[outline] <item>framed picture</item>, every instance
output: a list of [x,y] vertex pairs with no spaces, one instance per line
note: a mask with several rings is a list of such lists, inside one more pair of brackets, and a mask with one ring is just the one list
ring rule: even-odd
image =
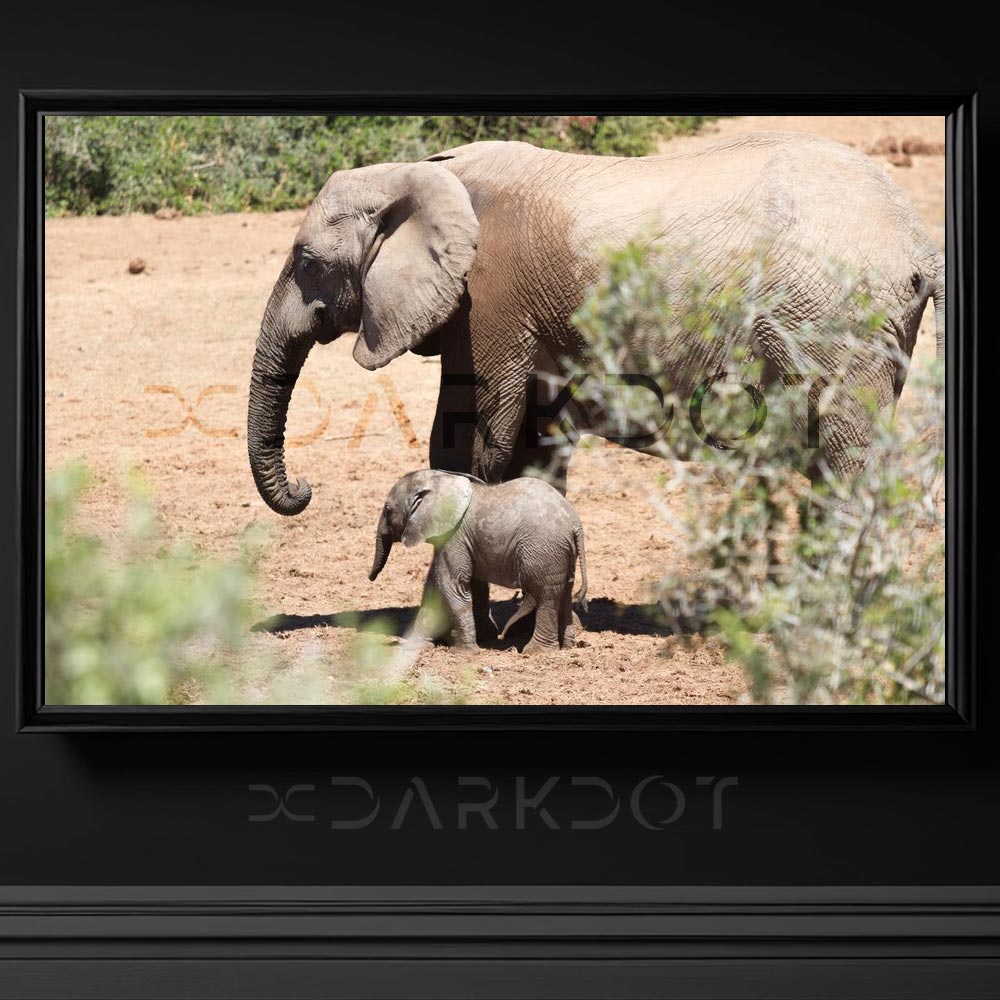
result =
[[[558,76],[565,52],[526,89],[509,81],[506,28],[467,65],[461,86],[406,83],[403,68],[419,65],[402,34],[386,40],[389,75],[378,88],[346,85],[362,56],[352,52],[331,82],[314,67],[289,90],[230,71],[261,45],[219,12],[201,10],[190,53],[226,53],[188,76],[159,38],[145,67],[112,46],[99,90],[61,21],[66,71],[46,78],[16,54],[3,76],[17,158],[4,166],[11,461],[8,629],[0,866],[0,997],[324,997],[995,996],[1000,984],[995,698],[980,644],[984,529],[977,507],[981,470],[980,165],[995,128],[982,80],[950,65],[904,88],[839,68],[818,88],[807,61],[777,78],[727,37],[734,61],[710,87],[657,83],[640,62],[613,88]],[[694,50],[678,66],[700,78]]]
[[[944,441],[967,400],[969,354],[955,353],[946,385],[948,338],[965,345],[971,320],[958,263],[972,239],[969,163],[975,126],[971,102],[940,101],[934,115],[363,115],[386,102],[359,96],[322,105],[345,114],[269,114],[240,100],[216,101],[220,114],[164,114],[178,98],[24,96],[25,255],[41,269],[24,275],[37,312],[25,312],[24,424],[41,435],[25,452],[24,509],[40,518],[25,533],[45,539],[45,598],[26,609],[25,726],[123,725],[638,726],[791,724],[968,726],[971,710],[963,628],[945,626],[969,580],[967,520],[945,514],[969,499],[970,458]],[[314,462],[327,472],[315,491],[289,469]],[[24,559],[25,594],[38,596],[39,567]]]

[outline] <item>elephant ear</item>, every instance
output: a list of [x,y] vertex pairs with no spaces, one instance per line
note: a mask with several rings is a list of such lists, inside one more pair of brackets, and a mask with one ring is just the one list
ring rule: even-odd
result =
[[466,477],[435,472],[432,476],[424,477],[414,484],[414,490],[407,499],[409,513],[402,537],[405,546],[410,546],[446,535],[457,527],[466,513],[472,498],[472,482]]
[[435,163],[421,162],[394,166],[380,175],[379,182],[387,202],[378,214],[378,229],[362,275],[362,323],[353,353],[355,360],[366,369],[375,370],[413,347],[441,325],[457,310],[466,286],[466,278],[475,257],[479,226],[466,188],[452,173]]

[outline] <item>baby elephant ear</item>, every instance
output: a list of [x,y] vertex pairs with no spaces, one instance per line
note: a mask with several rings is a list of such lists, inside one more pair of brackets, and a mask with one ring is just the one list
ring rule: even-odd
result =
[[410,546],[446,535],[456,528],[467,511],[472,495],[472,482],[468,479],[443,473],[434,473],[426,478],[420,477],[408,499],[408,508],[411,512],[402,535],[403,545]]

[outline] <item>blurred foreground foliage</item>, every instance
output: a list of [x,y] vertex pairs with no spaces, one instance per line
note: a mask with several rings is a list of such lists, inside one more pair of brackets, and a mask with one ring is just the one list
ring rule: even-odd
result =
[[651,153],[659,136],[698,130],[705,116],[308,116],[48,116],[45,120],[45,193],[47,214],[122,214],[172,209],[186,213],[292,209],[308,205],[333,171],[387,161],[411,161],[448,148],[478,140],[516,139],[553,149],[630,156]]
[[47,476],[45,532],[45,701],[54,705],[131,705],[212,704],[347,704],[452,703],[465,699],[465,690],[447,691],[431,675],[394,673],[393,621],[386,617],[341,622],[356,629],[342,662],[329,662],[317,641],[310,642],[295,656],[281,655],[272,644],[256,641],[254,631],[280,631],[280,622],[264,623],[253,599],[259,563],[266,550],[267,536],[257,525],[248,525],[235,554],[228,558],[209,557],[188,541],[165,541],[149,490],[138,476],[129,477],[130,502],[124,530],[109,540],[86,531],[85,495],[92,478],[84,466],[76,463]]
[[239,650],[253,614],[250,598],[261,538],[248,534],[239,557],[230,561],[207,559],[189,543],[167,544],[160,537],[155,511],[143,486],[135,479],[132,483],[132,501],[124,534],[113,546],[80,528],[80,500],[90,476],[82,465],[74,465],[47,477],[45,536],[45,636],[46,700],[55,704],[169,704],[180,700],[184,683],[210,681],[219,662]]
[[[589,379],[581,396],[599,404],[610,431],[622,437],[657,431],[648,449],[668,461],[651,505],[672,527],[679,555],[658,585],[659,605],[681,642],[694,631],[714,636],[746,673],[754,700],[763,703],[942,703],[945,695],[943,514],[935,500],[943,479],[944,363],[910,373],[904,390],[905,418],[893,419],[891,406],[880,410],[855,375],[903,359],[893,338],[879,336],[889,317],[874,300],[865,277],[818,261],[841,296],[823,321],[783,326],[782,300],[794,290],[776,287],[760,260],[732,261],[729,281],[703,275],[682,248],[666,255],[638,242],[608,257],[606,273],[575,316],[590,350]],[[821,436],[838,422],[866,419],[872,422],[871,442],[849,475],[834,475],[820,449],[807,446],[807,402],[812,399]],[[752,353],[755,324],[765,315],[799,380],[783,386]],[[605,378],[606,373],[641,372],[663,391],[662,406],[647,385],[623,386]],[[811,487],[802,472],[816,463],[821,474]],[[703,417],[702,433],[694,433],[694,409]],[[668,371],[660,363],[666,343],[672,360]],[[832,344],[836,345],[834,370],[829,370]]]

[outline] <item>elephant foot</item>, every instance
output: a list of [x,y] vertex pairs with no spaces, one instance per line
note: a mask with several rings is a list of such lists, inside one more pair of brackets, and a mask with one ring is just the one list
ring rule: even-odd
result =
[[560,648],[557,643],[550,644],[544,644],[533,638],[526,644],[523,650],[523,654],[529,656],[556,651]]

